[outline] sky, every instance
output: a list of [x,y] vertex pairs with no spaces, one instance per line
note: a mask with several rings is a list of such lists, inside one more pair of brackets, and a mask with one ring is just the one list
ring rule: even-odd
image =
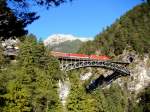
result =
[[45,39],[49,36],[55,34],[71,34],[75,36],[84,37],[90,38],[95,36],[103,30],[107,26],[109,26],[114,23],[117,19],[135,6],[141,3],[141,0],[75,0],[72,2],[65,3],[57,7],[51,7],[48,11],[44,8],[35,8],[38,10],[36,10],[39,16],[40,14],[40,19],[37,20],[27,27],[26,29],[28,29],[29,33],[33,33],[35,35],[39,38],[44,40]]

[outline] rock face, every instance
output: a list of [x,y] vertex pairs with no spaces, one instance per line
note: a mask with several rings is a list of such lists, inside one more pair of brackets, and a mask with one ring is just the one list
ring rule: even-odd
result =
[[84,75],[80,75],[80,80],[88,80],[92,75],[92,73],[90,72],[85,73]]
[[150,84],[150,61],[149,56],[145,54],[143,57],[142,55],[142,57],[135,53],[134,51],[130,52],[129,52],[125,50],[122,55],[118,56],[118,59],[122,59],[122,61],[128,62],[130,63],[128,67],[128,68],[130,71],[130,76],[126,76],[128,77],[126,79],[122,78],[117,79],[115,82],[119,84],[121,86],[125,85],[125,83],[127,84],[127,88],[129,92],[133,92],[137,94],[138,93],[141,91]]
[[59,81],[59,85],[58,83],[59,87],[58,91],[59,93],[59,97],[63,105],[65,105],[67,97],[70,91],[70,85],[69,78],[68,80],[61,82],[63,81]]
[[135,59],[135,61],[130,67],[130,69],[131,73],[130,78],[128,82],[128,88],[130,91],[134,91],[136,93],[140,92],[141,90],[148,86],[149,83],[150,85],[150,70],[148,62],[149,64],[149,58],[148,56],[144,56],[144,59],[138,59],[140,58]]

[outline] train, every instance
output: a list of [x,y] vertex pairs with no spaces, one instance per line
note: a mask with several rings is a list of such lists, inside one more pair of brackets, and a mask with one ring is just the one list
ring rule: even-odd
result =
[[67,53],[59,52],[51,51],[51,55],[53,55],[55,57],[60,58],[73,59],[77,59],[90,60],[97,60],[106,61],[112,59],[109,57],[104,55],[98,56],[93,54],[91,55],[81,54],[71,53]]

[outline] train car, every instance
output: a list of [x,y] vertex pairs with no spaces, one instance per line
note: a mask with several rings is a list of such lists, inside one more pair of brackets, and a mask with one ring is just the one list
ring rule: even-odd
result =
[[51,51],[51,54],[56,57],[61,58],[75,59],[88,59],[90,57],[88,55],[82,54],[68,53],[59,52]]
[[102,60],[110,60],[110,57],[106,56],[99,56],[99,59]]
[[59,52],[51,51],[51,54],[56,57],[58,58],[62,58],[75,59],[84,59],[89,60],[87,59],[92,60],[101,60],[104,61],[109,60],[111,59],[107,56],[101,56],[93,55],[79,54],[71,53],[67,53]]
[[109,60],[111,59],[107,56],[99,56],[95,55],[91,55],[88,57],[92,60]]
[[92,61],[92,59],[97,60],[99,59],[98,56],[94,55],[90,55],[89,57]]
[[88,59],[90,57],[88,55],[82,54],[69,53],[69,57],[71,58],[82,59]]

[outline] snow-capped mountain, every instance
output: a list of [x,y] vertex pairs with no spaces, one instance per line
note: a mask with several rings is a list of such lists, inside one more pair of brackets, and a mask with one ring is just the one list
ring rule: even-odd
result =
[[87,37],[89,38],[85,37],[78,37],[68,34],[55,34],[48,37],[48,38],[44,40],[44,45],[47,46],[47,45],[51,46],[56,45],[62,43],[66,41],[73,41],[79,39],[77,40],[83,41],[83,42],[88,40],[92,40],[92,38]]
[[48,47],[50,49],[54,51],[70,53],[71,52],[73,53],[74,51],[74,53],[78,51],[80,48],[83,42],[90,40],[92,40],[92,38],[81,37],[77,37],[69,34],[65,35],[67,34],[55,34],[50,36],[45,40],[44,41],[44,45]]

